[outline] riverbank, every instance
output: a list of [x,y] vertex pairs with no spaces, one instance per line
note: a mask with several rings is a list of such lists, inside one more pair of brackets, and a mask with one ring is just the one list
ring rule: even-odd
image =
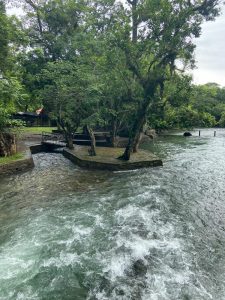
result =
[[23,157],[23,153],[19,153],[21,152],[17,153],[9,157],[0,157],[0,165],[6,164],[17,160],[22,158]]
[[[17,143],[17,152],[14,156],[4,158],[0,158],[0,177],[22,172],[25,172],[29,170],[34,167],[34,164],[32,156],[33,150],[29,148],[36,146],[35,145],[42,143],[41,142],[41,134],[42,128],[38,128],[38,129],[34,127],[35,128],[24,128],[21,132],[20,136]],[[45,129],[48,130],[50,129]]]
[[34,167],[34,164],[30,149],[25,150],[27,151],[17,153],[17,154],[11,157],[2,159],[2,161],[0,158],[0,177],[3,176],[14,174],[18,172],[21,172],[29,170]]
[[[139,150],[138,153],[132,154],[130,161],[123,161],[116,159],[123,153],[124,149],[122,148],[97,147],[97,156],[93,157],[88,154],[89,146],[81,146],[75,145],[75,150],[71,151],[66,148],[63,151],[64,156],[82,168],[113,171],[124,170],[129,170],[149,167],[162,166],[163,164],[161,160],[149,151]],[[2,164],[0,163],[0,176],[4,175],[8,175],[19,172],[28,170],[34,166],[32,155],[41,152],[51,152],[47,145],[41,145],[42,137],[40,131],[36,129],[28,130],[26,127],[26,130],[22,131],[17,147],[19,152],[15,158],[11,157]],[[50,131],[49,127],[46,131]]]

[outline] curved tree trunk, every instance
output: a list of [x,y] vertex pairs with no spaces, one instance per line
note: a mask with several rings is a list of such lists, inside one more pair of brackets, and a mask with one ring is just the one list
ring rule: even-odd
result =
[[6,157],[15,154],[17,152],[16,141],[15,135],[11,134],[12,133],[0,132],[0,157]]
[[117,120],[114,119],[112,123],[112,129],[110,133],[110,142],[112,147],[116,147],[116,143],[117,129]]
[[146,121],[146,117],[150,107],[153,102],[154,97],[155,93],[156,92],[159,85],[164,81],[164,77],[158,77],[160,78],[156,78],[152,80],[147,82],[143,82],[143,87],[145,96],[144,97],[143,101],[140,105],[135,119],[133,125],[133,126],[129,140],[128,144],[123,155],[119,157],[118,158],[118,159],[125,160],[129,160],[130,158],[131,153],[137,151],[140,140],[140,135],[143,129],[144,125]]
[[132,5],[132,39],[133,43],[136,43],[137,42],[138,32],[138,20],[137,5],[138,1],[136,0],[132,0],[134,1],[130,2]]
[[88,126],[86,127],[88,132],[91,139],[91,147],[89,151],[90,156],[96,156],[96,142],[93,130]]
[[68,131],[67,128],[63,127],[62,126],[66,142],[68,148],[72,150],[74,149],[73,138],[73,137],[71,133],[71,132]]
[[58,120],[57,125],[61,128],[62,128],[66,142],[68,148],[72,150],[74,149],[73,138],[72,130],[68,124],[64,124],[66,123],[60,118],[58,118]]
[[144,123],[141,129],[142,130],[138,132],[135,137],[133,148],[133,153],[137,153],[139,148],[142,137],[143,130],[144,126]]
[[134,140],[134,143],[132,151],[133,153],[137,153],[138,151],[142,136],[142,132],[139,132],[136,136]]
[[[146,97],[143,102],[138,111],[137,114],[136,120],[134,122],[130,138],[127,146],[123,155],[119,157],[118,158],[118,159],[125,160],[129,160],[132,152],[137,152],[140,141],[140,136],[142,132],[144,125],[146,121],[146,117],[152,98],[150,97]],[[152,94],[153,96],[157,86],[156,84],[152,85],[151,92],[151,96]],[[149,90],[148,92],[147,90],[146,95],[150,94]]]
[[72,134],[66,134],[66,140],[68,148],[72,150],[74,149],[73,139],[71,135]]
[[140,137],[143,127],[145,123],[145,113],[143,113],[140,117],[134,124],[133,129],[131,135],[129,139],[128,145],[127,145],[125,150],[122,156],[121,156],[117,158],[123,160],[127,161],[130,160],[130,156],[132,152],[137,152],[140,141]]

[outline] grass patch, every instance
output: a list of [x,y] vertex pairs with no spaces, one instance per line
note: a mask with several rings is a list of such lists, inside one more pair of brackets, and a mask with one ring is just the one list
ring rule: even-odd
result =
[[80,158],[84,159],[87,161],[93,161],[105,163],[124,164],[124,163],[128,164],[134,162],[139,162],[157,160],[159,159],[152,153],[146,150],[141,150],[141,149],[136,153],[132,153],[131,157],[129,162],[126,162],[116,159],[123,154],[124,150],[124,148],[101,147],[97,147],[96,150],[96,156],[89,156],[88,152],[89,146],[76,146],[74,150],[73,151],[75,155],[77,154]]
[[7,157],[0,157],[0,165],[9,163],[23,158],[24,156],[24,154],[22,153],[17,153],[17,154]]
[[37,134],[41,134],[42,132],[46,132],[51,133],[53,129],[54,130],[58,129],[55,127],[23,127],[21,130],[22,133],[28,133]]

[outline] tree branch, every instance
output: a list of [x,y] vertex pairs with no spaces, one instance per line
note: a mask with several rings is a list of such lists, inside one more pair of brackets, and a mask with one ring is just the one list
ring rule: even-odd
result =
[[38,24],[40,33],[42,36],[43,30],[41,22],[41,18],[40,15],[39,8],[32,0],[25,0],[25,2],[31,6],[34,10],[36,13]]
[[128,0],[127,1],[128,3],[132,5],[134,4],[134,1]]

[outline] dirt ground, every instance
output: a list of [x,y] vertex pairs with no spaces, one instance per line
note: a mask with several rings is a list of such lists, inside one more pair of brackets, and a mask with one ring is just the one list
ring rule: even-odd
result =
[[21,136],[18,137],[17,142],[17,148],[18,152],[22,152],[26,151],[27,147],[32,146],[30,145],[40,144],[41,142],[41,138],[42,138],[41,134],[40,134],[22,133]]

